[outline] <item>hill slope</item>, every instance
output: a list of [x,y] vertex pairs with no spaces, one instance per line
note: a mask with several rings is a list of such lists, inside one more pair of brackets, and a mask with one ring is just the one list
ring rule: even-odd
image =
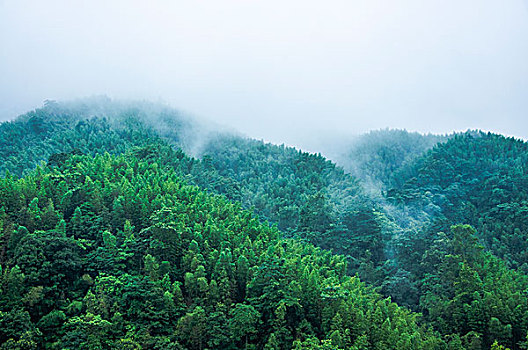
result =
[[424,156],[414,162],[396,176],[398,184],[388,192],[389,199],[406,206],[412,206],[428,214],[436,219],[435,229],[446,229],[449,225],[457,223],[469,223],[477,229],[478,235],[485,247],[506,261],[509,266],[528,272],[528,235],[528,222],[526,218],[528,198],[528,144],[520,140],[484,132],[468,132],[463,134],[456,135],[446,143],[438,145]]
[[[371,134],[357,159],[363,159],[364,173],[388,189],[386,198],[363,189],[365,177],[357,179],[320,155],[215,131],[168,108],[144,103],[129,105],[105,101],[70,104],[51,103],[0,127],[0,172],[21,175],[33,174],[17,184],[31,183],[33,197],[14,192],[16,179],[9,177],[3,194],[19,206],[19,214],[8,213],[11,224],[4,235],[0,256],[5,274],[26,281],[17,271],[14,255],[19,238],[27,236],[21,224],[28,232],[57,230],[56,223],[64,218],[67,232],[75,232],[70,220],[84,214],[83,204],[95,200],[97,210],[82,220],[92,225],[76,245],[94,254],[69,258],[80,261],[87,279],[85,293],[102,273],[113,276],[105,286],[91,290],[94,299],[107,288],[134,283],[120,278],[123,273],[156,282],[174,262],[185,259],[168,252],[174,249],[181,255],[180,241],[163,241],[183,232],[179,228],[161,229],[160,237],[143,236],[139,252],[124,249],[125,231],[135,227],[134,240],[148,223],[164,225],[164,216],[155,210],[168,206],[164,195],[180,188],[162,185],[169,175],[174,183],[196,185],[212,194],[220,194],[259,215],[251,221],[268,229],[267,219],[281,230],[271,229],[276,244],[265,238],[258,252],[282,250],[293,243],[292,255],[325,256],[320,268],[339,274],[334,289],[346,284],[342,269],[374,286],[400,304],[424,313],[424,320],[444,336],[442,342],[418,326],[421,341],[436,343],[441,349],[449,341],[451,348],[489,348],[495,340],[514,349],[520,348],[528,330],[525,274],[510,270],[522,258],[523,251],[515,252],[516,242],[522,239],[523,194],[514,193],[523,187],[523,168],[525,143],[495,135],[477,134],[459,135],[426,151],[433,139],[392,132]],[[287,316],[298,318],[309,331],[288,328],[289,334],[276,334],[275,321],[258,322],[246,336],[221,338],[239,348],[244,337],[258,348],[275,341],[287,348],[297,339],[299,349],[327,340],[347,348],[366,340],[369,348],[387,347],[378,337],[364,333],[361,341],[349,327],[359,316],[348,319],[347,327],[332,327],[346,311],[333,314],[333,321],[321,321],[326,312],[318,298],[337,300],[320,289],[313,293],[317,305],[302,304],[302,312],[285,304]],[[200,294],[200,288],[210,288],[212,275],[222,245],[204,253],[201,239],[185,238],[190,248],[193,239],[199,247],[194,268],[201,264],[200,271],[175,270],[169,273],[172,286],[177,280],[187,308],[189,327],[197,327],[194,316],[203,321],[202,312],[223,312],[219,324],[231,318],[229,305],[220,311],[195,301],[196,297],[209,304],[210,294]],[[20,333],[5,334],[3,339],[24,342],[17,324],[24,324],[27,310],[35,327],[32,332],[36,342],[64,342],[67,328],[50,328],[49,339],[39,339],[44,311],[29,311],[30,299],[42,300],[41,289],[53,286],[32,284],[21,302],[3,305],[3,318]],[[164,338],[188,348],[219,347],[215,334],[206,333],[207,343],[188,343],[172,324],[171,334],[150,334],[152,327],[169,327],[161,321],[144,321],[143,325],[133,323],[131,315],[126,324],[129,329],[143,329],[129,338],[104,331],[112,345],[86,342],[91,346],[114,347],[120,340],[149,347]],[[42,160],[54,169],[55,185],[68,172],[67,185],[76,184],[65,197],[48,201],[52,194],[40,189],[42,179],[30,171]],[[240,248],[235,236],[246,232],[227,222],[237,222],[236,215],[220,226],[204,233],[230,242]],[[65,309],[55,286],[51,299],[60,298],[60,304],[49,301],[45,311],[60,310],[48,317],[52,322],[88,311],[88,301],[81,300],[84,309],[73,314]],[[286,270],[280,270],[279,279],[264,277],[259,294],[271,284],[281,296],[290,293],[281,280]],[[197,220],[197,231],[209,216],[207,207],[198,213],[186,209],[176,221]],[[144,164],[155,167],[130,190],[129,185],[136,171],[130,164]],[[39,257],[24,256],[22,261],[43,261],[54,255],[44,249],[54,238],[37,244]],[[309,241],[323,248],[344,254],[348,263],[309,247],[298,241]],[[92,309],[83,318],[100,326],[110,319]],[[81,196],[87,173],[96,188],[94,197]],[[215,288],[234,288],[243,293],[230,273],[223,287],[215,276]],[[104,249],[114,241],[124,253],[110,259]],[[474,205],[501,193],[504,200],[488,207]],[[122,318],[127,307],[116,302],[119,297],[104,297],[104,303],[114,303]],[[198,289],[185,297],[185,279],[189,271],[189,283]],[[510,225],[516,235],[509,237],[496,228]],[[77,293],[82,281],[59,287]],[[310,274],[289,274],[300,282],[311,278]],[[378,324],[388,317],[376,311],[379,322],[368,319],[367,324]],[[102,170],[103,177],[84,168],[82,164]],[[478,240],[489,250],[505,260],[506,264],[480,247]],[[378,296],[367,288],[369,306]],[[477,232],[466,226],[449,226],[467,222],[479,228]],[[93,164],[81,155],[102,156]],[[11,277],[4,277],[2,289],[10,288]],[[127,262],[129,254],[136,254],[135,266]],[[99,163],[112,164],[113,170],[101,169]],[[257,266],[269,266],[265,260],[253,260]],[[485,242],[486,235],[491,235],[494,246]],[[187,156],[188,152],[202,156],[200,160]],[[307,260],[292,260],[304,267]],[[258,315],[243,305],[246,314]],[[322,314],[307,316],[313,309]],[[268,309],[266,317],[279,311]],[[144,205],[137,198],[150,198]],[[231,205],[225,198],[220,207]],[[232,272],[238,262],[231,260]],[[390,346],[404,338],[394,338]],[[154,272],[145,273],[148,264]],[[178,294],[176,286],[168,292]],[[217,333],[230,332],[220,327]],[[115,167],[115,158],[123,165]],[[126,152],[126,157],[112,158]]]
[[[178,148],[182,148],[187,152],[199,150],[204,160],[190,160],[187,167],[179,170],[191,178],[192,183],[217,193],[226,195],[231,200],[241,201],[245,208],[253,208],[257,214],[278,225],[280,229],[289,235],[308,239],[320,246],[349,256],[351,273],[360,272],[361,264],[372,263],[376,266],[382,265],[385,260],[385,246],[392,233],[386,229],[384,212],[363,191],[357,180],[320,155],[314,155],[288,147],[272,145],[223,132],[214,132],[187,118],[181,116],[177,111],[144,103],[129,105],[102,100],[92,101],[88,100],[74,104],[50,103],[43,108],[27,114],[10,123],[0,125],[0,151],[0,159],[6,160],[0,165],[0,173],[8,171],[19,176],[42,161],[47,161],[52,154],[74,152],[93,155],[107,152],[117,155],[134,146],[144,145],[153,140],[165,140]],[[364,278],[374,280],[382,277],[364,273]],[[8,141],[13,138],[17,139],[16,144]]]
[[[152,154],[145,158],[145,149],[135,149],[132,154],[116,157],[108,155],[92,157],[70,155],[59,166],[40,168],[19,180],[8,177],[0,180],[0,200],[2,232],[0,319],[0,342],[3,348],[126,348],[193,349],[216,348],[255,348],[289,349],[294,341],[297,348],[316,348],[322,339],[334,348],[363,348],[372,346],[390,349],[436,348],[445,343],[416,324],[416,316],[381,298],[354,278],[346,277],[344,259],[299,242],[281,239],[277,230],[260,222],[248,212],[220,197],[211,196],[187,184],[161,159]],[[167,150],[173,160],[179,154]]]

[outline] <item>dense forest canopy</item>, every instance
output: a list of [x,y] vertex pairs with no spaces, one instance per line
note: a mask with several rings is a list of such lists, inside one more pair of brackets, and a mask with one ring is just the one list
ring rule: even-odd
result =
[[443,136],[423,135],[396,130],[381,130],[350,141],[336,164],[321,155],[250,139],[199,122],[167,107],[141,102],[126,104],[102,98],[71,103],[47,102],[44,107],[0,125],[0,303],[0,343],[3,349],[171,349],[526,349],[528,325],[527,197],[528,145],[523,141],[478,131]]

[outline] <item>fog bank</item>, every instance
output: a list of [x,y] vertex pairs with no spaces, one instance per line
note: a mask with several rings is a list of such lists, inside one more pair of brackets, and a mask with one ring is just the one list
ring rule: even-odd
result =
[[112,98],[145,99],[163,102],[179,109],[232,127],[252,137],[314,149],[319,135],[358,134],[375,128],[403,128],[413,131],[440,133],[479,128],[524,138],[528,137],[527,113],[528,109],[528,5],[522,0],[499,2],[489,0],[453,1],[432,1],[406,0],[393,3],[379,0],[345,1],[190,1],[54,1],[0,0],[0,118],[6,120],[41,105],[44,99],[65,99],[104,94]]

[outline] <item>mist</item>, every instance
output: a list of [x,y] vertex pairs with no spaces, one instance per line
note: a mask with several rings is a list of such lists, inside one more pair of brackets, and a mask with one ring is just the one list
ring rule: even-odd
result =
[[149,100],[163,103],[222,125],[227,125],[252,137],[314,150],[325,140],[382,128],[404,128],[411,131],[442,133],[470,129],[483,129],[528,139],[527,113],[528,109],[528,6],[525,0],[499,2],[490,0],[454,1],[428,1],[408,0],[396,2],[378,1],[210,1],[48,1],[0,0],[0,120],[7,120],[41,105],[45,99],[64,100],[103,94],[112,98]]

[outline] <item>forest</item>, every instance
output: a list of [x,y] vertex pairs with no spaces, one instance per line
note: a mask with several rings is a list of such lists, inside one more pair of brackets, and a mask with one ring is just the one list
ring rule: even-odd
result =
[[425,135],[399,130],[378,130],[352,139],[332,159],[283,145],[270,144],[191,119],[170,108],[144,102],[124,103],[103,99],[72,102],[47,101],[44,106],[0,125],[0,349],[436,349],[441,350],[528,349],[528,144],[521,140],[475,130],[447,135]]

